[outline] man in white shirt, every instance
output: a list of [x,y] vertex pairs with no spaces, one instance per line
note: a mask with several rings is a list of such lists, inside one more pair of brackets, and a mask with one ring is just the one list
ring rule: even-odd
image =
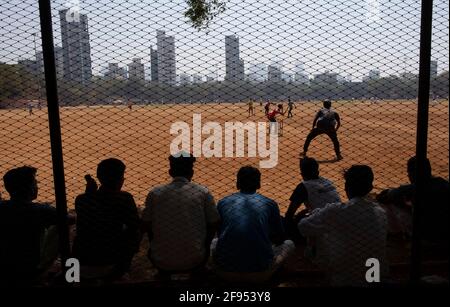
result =
[[328,251],[327,263],[322,264],[329,275],[331,284],[337,286],[367,286],[366,273],[368,269],[366,263],[369,258],[376,258],[380,265],[381,280],[387,272],[388,266],[386,255],[387,222],[385,211],[375,202],[368,198],[368,194],[372,189],[373,173],[370,167],[363,165],[354,165],[345,172],[345,191],[350,201],[343,203],[336,203],[330,204],[325,207],[314,210],[311,215],[301,220],[298,226],[300,232],[306,236],[323,235]]
[[203,268],[207,261],[210,253],[210,245],[218,226],[219,217],[213,197],[206,187],[191,182],[194,173],[193,166],[196,158],[187,153],[176,156],[169,156],[170,166],[169,174],[173,177],[173,182],[158,186],[151,190],[147,197],[142,218],[149,235],[150,244],[149,257],[153,264],[159,271],[161,275],[167,275],[171,273],[190,272]]

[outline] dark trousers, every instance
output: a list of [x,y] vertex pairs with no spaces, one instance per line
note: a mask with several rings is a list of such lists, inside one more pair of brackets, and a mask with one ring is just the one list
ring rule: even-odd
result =
[[306,153],[311,142],[314,138],[322,134],[325,134],[332,140],[336,154],[336,155],[340,155],[340,145],[337,137],[337,133],[336,130],[332,129],[328,130],[324,130],[317,128],[313,128],[308,135],[305,142],[304,147],[304,153]]

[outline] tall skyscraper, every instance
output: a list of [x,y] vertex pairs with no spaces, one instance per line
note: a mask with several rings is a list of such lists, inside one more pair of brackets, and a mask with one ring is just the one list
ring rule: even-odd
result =
[[267,67],[265,64],[259,63],[258,64],[254,64],[249,67],[249,72],[248,77],[249,81],[254,82],[264,82],[267,78]]
[[244,80],[245,75],[244,70],[244,62],[240,59],[239,46],[239,38],[234,35],[230,35],[225,37],[225,47],[226,67],[226,71],[225,80],[234,82],[236,81],[240,81]]
[[298,84],[309,84],[309,78],[307,73],[305,72],[303,63],[298,63],[295,68],[294,82]]
[[433,61],[433,59],[430,63],[430,77],[433,78],[437,76],[438,65],[437,61]]
[[63,61],[64,63],[64,78],[68,80],[83,83],[90,81],[92,76],[90,46],[88,28],[88,20],[86,14],[79,14],[79,20],[71,20],[67,9],[59,11],[61,28]]
[[150,50],[151,52],[151,81],[158,82],[158,53],[156,49],[153,49],[152,45]]
[[[64,59],[63,48],[58,46],[54,47],[55,62],[57,77],[58,79],[62,79],[64,76]],[[41,51],[36,54],[36,62],[38,69],[39,72],[43,74],[44,72],[43,52]]]
[[109,63],[108,65],[108,69],[105,74],[105,77],[108,79],[123,80],[127,78],[127,72],[125,67],[120,67],[119,68],[118,63]]
[[173,36],[167,36],[164,31],[158,30],[157,33],[157,51],[158,57],[157,61],[158,65],[158,81],[162,83],[171,84],[176,84],[176,71],[175,48],[175,42]]
[[278,65],[269,65],[268,68],[268,81],[273,82],[280,82],[282,79],[282,71]]
[[128,64],[128,77],[130,80],[137,81],[144,81],[145,77],[144,64],[142,63],[140,58],[134,58],[132,62],[133,63]]

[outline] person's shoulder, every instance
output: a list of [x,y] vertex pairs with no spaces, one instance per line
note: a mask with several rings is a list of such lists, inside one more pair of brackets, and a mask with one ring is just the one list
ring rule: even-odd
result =
[[446,186],[448,189],[449,185],[449,181],[441,177],[433,177],[432,180],[434,183],[442,186]]
[[206,194],[210,194],[210,192],[208,188],[204,185],[198,183],[192,182],[187,183],[193,188],[201,192],[202,193]]
[[267,204],[267,205],[272,206],[278,208],[278,205],[276,201],[268,197],[258,193],[256,193],[255,196],[259,202],[261,202]]
[[237,198],[241,197],[240,196],[240,193],[233,193],[226,196],[219,200],[218,205],[222,206],[228,203],[229,203]]

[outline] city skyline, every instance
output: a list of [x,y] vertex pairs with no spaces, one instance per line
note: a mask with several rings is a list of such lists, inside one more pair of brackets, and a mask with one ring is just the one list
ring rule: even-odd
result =
[[[380,18],[367,18],[367,5],[345,1],[323,2],[304,1],[300,2],[284,1],[265,2],[246,1],[242,3],[235,1],[227,2],[227,11],[215,20],[207,33],[193,29],[182,15],[186,6],[183,1],[144,1],[130,4],[123,1],[98,1],[99,5],[94,5],[94,0],[81,1],[81,12],[88,14],[93,74],[98,76],[110,61],[126,66],[132,58],[141,58],[148,76],[150,67],[150,46],[156,46],[155,32],[162,29],[176,40],[176,58],[177,74],[189,74],[216,75],[220,81],[225,78],[225,48],[222,37],[235,34],[240,40],[240,57],[245,63],[246,75],[251,65],[261,63],[268,65],[281,62],[286,73],[294,75],[296,62],[303,62],[305,74],[309,76],[330,70],[355,80],[361,80],[371,70],[379,70],[382,76],[407,72],[417,73],[420,19],[420,4],[413,1],[379,1]],[[0,14],[6,27],[1,27],[2,40],[0,44],[6,46],[0,52],[0,61],[10,63],[33,57],[32,34],[38,31],[37,5],[28,0],[13,1],[10,8]],[[439,62],[437,74],[448,69],[448,5],[443,1],[435,1],[434,30],[432,58]],[[64,7],[65,1],[53,1],[55,45],[61,45],[60,27],[56,12]],[[21,10],[28,11],[26,25],[10,19],[14,13],[19,14],[19,8],[12,7],[15,1],[23,4]],[[20,30],[18,35],[12,34]]]

